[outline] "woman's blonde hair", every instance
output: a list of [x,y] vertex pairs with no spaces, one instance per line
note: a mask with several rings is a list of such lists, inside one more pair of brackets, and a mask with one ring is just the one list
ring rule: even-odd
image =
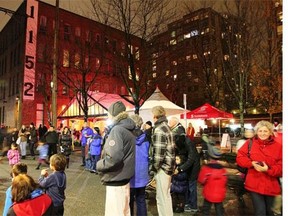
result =
[[15,202],[21,202],[30,198],[31,193],[37,188],[39,188],[39,184],[36,183],[33,178],[26,174],[19,174],[13,179],[12,184],[12,192],[11,190],[12,197],[12,201]]
[[262,120],[260,121],[255,125],[254,130],[256,134],[258,132],[259,128],[264,127],[266,127],[270,132],[272,136],[273,133],[273,128],[274,130],[273,125],[273,124],[268,121]]

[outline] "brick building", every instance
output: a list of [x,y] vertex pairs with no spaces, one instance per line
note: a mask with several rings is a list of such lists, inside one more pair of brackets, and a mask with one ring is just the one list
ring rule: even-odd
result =
[[[51,94],[53,59],[53,51],[55,20],[55,6],[39,1],[33,0],[28,0],[23,2],[3,29],[0,34],[0,123],[12,127],[19,127],[23,124],[28,125],[33,121],[36,125],[43,124],[47,125],[51,114]],[[117,94],[126,95],[127,91],[119,75],[119,70],[126,70],[128,75],[128,67],[123,60],[126,54],[125,36],[123,32],[87,18],[62,9],[59,9],[59,39],[57,97],[57,113],[59,114],[68,104],[75,95],[83,88],[90,91],[96,91]],[[140,39],[132,36],[132,42],[129,48],[139,50]]]

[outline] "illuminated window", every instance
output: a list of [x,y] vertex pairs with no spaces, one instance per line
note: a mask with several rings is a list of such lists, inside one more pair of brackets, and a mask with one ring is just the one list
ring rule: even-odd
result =
[[190,38],[191,36],[191,34],[189,33],[185,34],[184,35],[184,39]]
[[169,76],[170,72],[170,70],[166,70],[166,76]]
[[172,65],[177,66],[177,61],[173,60],[175,61],[172,61]]
[[187,77],[191,77],[192,76],[192,72],[190,71],[188,72],[187,73]]
[[192,37],[195,36],[199,35],[199,31],[197,30],[193,30],[192,32],[191,30],[191,35]]
[[156,78],[157,77],[157,73],[153,73],[152,76],[154,78]]
[[173,77],[174,81],[177,79],[177,75],[176,73]]
[[171,33],[171,37],[176,37],[176,31],[172,31]]
[[156,65],[152,67],[152,71],[156,71],[157,70],[157,66]]
[[176,39],[172,39],[171,41],[170,39],[170,45],[176,45],[177,43]]
[[75,68],[79,68],[80,67],[80,63],[81,57],[79,53],[76,53],[75,55],[74,64]]
[[64,49],[63,52],[63,67],[69,67],[70,65],[70,56],[69,51]]
[[98,58],[96,58],[96,68],[99,69],[100,65],[100,59]]
[[229,55],[224,55],[224,59],[225,61],[229,60]]
[[198,59],[197,54],[194,54],[192,55],[193,59],[197,59],[197,57]]
[[187,55],[186,57],[186,61],[191,61],[191,55]]

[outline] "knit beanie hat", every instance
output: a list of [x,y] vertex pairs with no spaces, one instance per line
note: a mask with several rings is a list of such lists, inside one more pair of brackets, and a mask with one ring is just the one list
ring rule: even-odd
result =
[[211,145],[212,144],[207,144],[208,148],[208,154],[211,158],[216,159],[217,159],[221,158],[222,154],[219,148],[216,147]]
[[120,113],[126,111],[126,107],[125,106],[121,101],[118,101],[114,103],[108,108],[108,112],[114,117],[118,115]]

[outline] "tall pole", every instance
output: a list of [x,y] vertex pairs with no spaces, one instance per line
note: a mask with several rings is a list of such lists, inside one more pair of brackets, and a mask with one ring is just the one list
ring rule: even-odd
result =
[[55,22],[54,37],[54,41],[53,60],[53,65],[52,84],[52,123],[54,127],[57,127],[57,79],[58,61],[58,47],[59,39],[58,41],[59,29],[59,0],[56,0]]

